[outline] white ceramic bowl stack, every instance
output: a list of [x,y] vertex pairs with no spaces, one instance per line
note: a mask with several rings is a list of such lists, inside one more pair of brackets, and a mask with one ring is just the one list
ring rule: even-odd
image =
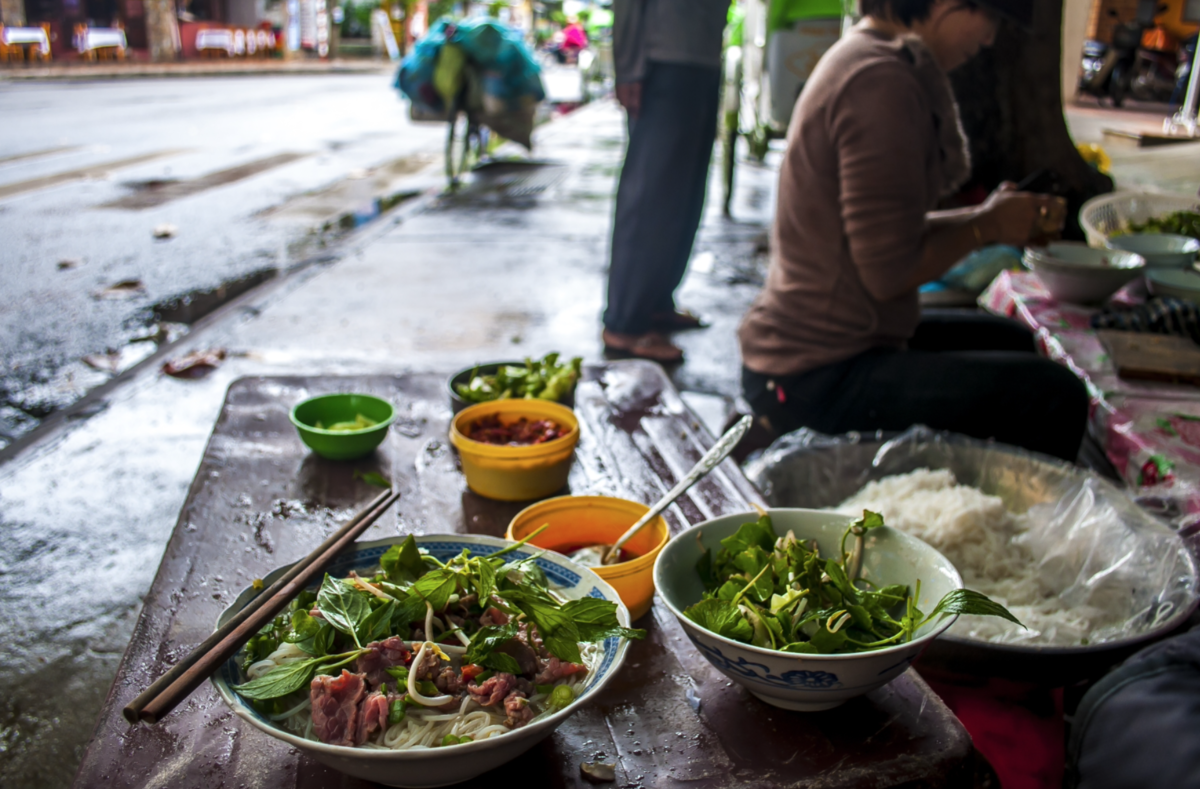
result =
[[1102,302],[1123,286],[1142,274],[1146,266],[1145,258],[1132,252],[1107,249],[1096,249],[1079,242],[1055,242],[1042,247],[1028,247],[1022,257],[1026,266],[1037,273],[1049,292],[1056,300],[1074,303],[1091,304]]
[[1146,261],[1147,269],[1186,269],[1192,267],[1200,250],[1200,240],[1187,236],[1171,234],[1147,233],[1120,235],[1107,239],[1106,244],[1109,249],[1128,251],[1142,256]]

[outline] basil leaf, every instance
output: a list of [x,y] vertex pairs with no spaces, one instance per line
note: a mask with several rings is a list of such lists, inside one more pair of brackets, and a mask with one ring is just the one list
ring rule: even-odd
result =
[[389,549],[380,559],[380,564],[390,580],[395,583],[410,583],[416,580],[424,574],[425,568],[414,537],[410,534],[400,545],[392,545]]
[[480,604],[485,610],[490,604],[490,598],[496,587],[497,579],[496,569],[487,559],[481,559],[477,561],[478,575],[475,585],[476,593]]
[[950,592],[941,599],[933,611],[922,621],[922,625],[938,616],[943,617],[958,614],[965,614],[995,616],[1003,618],[1020,626],[1025,627],[1007,608],[978,592],[967,589],[958,589]]
[[391,629],[391,618],[397,607],[396,601],[387,601],[369,614],[362,622],[358,629],[360,638],[364,643],[376,640],[382,636],[386,636]]
[[459,578],[458,573],[450,568],[438,568],[427,573],[410,586],[410,591],[431,606],[435,612],[443,610],[448,603],[450,595],[457,591]]
[[358,479],[370,485],[387,489],[391,488],[391,482],[377,472],[362,472],[356,469],[353,475],[355,479]]
[[318,593],[317,606],[323,617],[336,629],[351,636],[359,646],[357,632],[363,622],[371,612],[364,593],[356,590],[326,574],[325,578]]
[[479,664],[498,672],[504,672],[519,676],[521,673],[520,665],[514,657],[506,653],[498,652],[492,652],[483,659],[483,663]]
[[285,696],[300,689],[310,682],[315,668],[324,658],[313,658],[278,666],[263,676],[241,685],[237,685],[232,688],[245,698],[256,700],[265,700]]
[[701,601],[684,610],[684,615],[701,627],[720,636],[748,643],[753,636],[753,629],[750,623],[746,620],[737,606],[728,601],[713,598]]

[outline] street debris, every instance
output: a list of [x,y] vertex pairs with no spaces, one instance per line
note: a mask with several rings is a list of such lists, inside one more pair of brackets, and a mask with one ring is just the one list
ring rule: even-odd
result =
[[126,279],[115,283],[95,292],[94,297],[98,299],[120,299],[129,298],[140,295],[146,291],[144,283],[138,279]]
[[387,489],[391,489],[391,483],[379,473],[375,472],[363,472],[359,470],[355,470],[353,474],[354,478],[362,481],[370,485]]
[[68,270],[76,268],[82,265],[82,260],[74,258],[66,258],[58,261],[56,265],[58,270]]
[[615,781],[615,763],[589,762],[583,762],[580,766],[580,770],[584,778],[590,782],[594,783],[609,782]]
[[88,354],[82,357],[82,361],[90,367],[103,372],[116,373],[120,371],[122,355],[120,351],[110,351],[103,353]]
[[193,379],[204,377],[220,365],[227,355],[226,349],[221,348],[197,350],[180,358],[168,361],[161,368],[162,372],[173,377]]
[[155,239],[163,240],[173,238],[177,233],[177,227],[169,223],[163,223],[155,226],[152,232]]

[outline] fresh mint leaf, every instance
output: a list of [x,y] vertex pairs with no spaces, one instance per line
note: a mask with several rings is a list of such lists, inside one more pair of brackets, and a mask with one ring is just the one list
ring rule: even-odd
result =
[[514,590],[506,596],[513,602],[535,623],[548,651],[562,660],[581,664],[582,660],[578,646],[580,639],[579,631],[570,617],[554,603],[543,600],[540,596],[524,591]]
[[516,637],[518,633],[518,625],[515,621],[511,621],[507,624],[498,626],[484,626],[471,637],[471,642],[466,651],[463,658],[463,664],[470,664],[485,665],[486,657],[500,646]]
[[497,579],[496,568],[487,559],[479,559],[477,563],[477,577],[474,582],[479,605],[486,609],[490,604],[490,598],[496,587]]
[[738,607],[729,601],[711,598],[699,602],[684,610],[684,615],[701,627],[720,636],[748,643],[753,636],[753,627],[744,617]]
[[264,700],[282,697],[301,689],[310,682],[316,666],[323,661],[323,658],[314,658],[306,660],[298,661],[278,666],[263,676],[241,685],[232,688],[245,698],[256,700]]
[[934,609],[924,620],[921,624],[932,620],[936,617],[940,618],[957,614],[963,614],[993,616],[1001,617],[1020,626],[1025,627],[1008,609],[979,592],[967,589],[958,589],[950,592],[942,598]]
[[595,598],[583,598],[567,602],[562,607],[562,611],[574,622],[579,633],[579,640],[585,642],[596,642],[611,637],[622,637],[632,639],[643,639],[646,634],[646,630],[625,628],[619,624],[616,614],[617,607],[615,603]]
[[777,538],[769,516],[765,515],[757,521],[744,523],[735,534],[721,540],[721,544],[730,554],[735,555],[741,553],[755,544],[766,551],[771,551]]
[[318,593],[317,606],[323,617],[336,629],[351,636],[359,646],[357,633],[362,623],[370,613],[370,606],[366,599],[365,594],[326,574],[325,578]]

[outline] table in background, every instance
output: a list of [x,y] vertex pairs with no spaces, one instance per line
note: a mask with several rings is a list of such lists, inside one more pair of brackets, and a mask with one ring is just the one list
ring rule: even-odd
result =
[[[1135,497],[1158,506],[1179,525],[1190,526],[1200,508],[1200,389],[1189,385],[1120,379],[1090,320],[1099,308],[1055,302],[1034,272],[1002,272],[980,298],[979,304],[993,313],[1017,319],[1035,332],[1040,349],[1050,358],[1065,365],[1084,381],[1091,397],[1090,430]],[[1130,305],[1139,299],[1129,287],[1115,297],[1117,303]]]
[[[362,538],[368,540],[410,533],[479,533],[502,536],[510,519],[525,505],[486,500],[468,491],[446,436],[450,414],[444,376],[422,374],[401,376],[252,378],[233,383],[77,776],[75,787],[363,787],[371,785],[321,765],[236,718],[207,682],[158,726],[131,726],[121,717],[122,706],[208,634],[218,614],[254,579],[302,556],[378,491],[355,478],[354,471],[376,471],[391,479],[403,497]],[[769,707],[715,670],[699,655],[666,607],[659,602],[636,624],[649,630],[646,640],[632,643],[624,667],[608,687],[540,744],[508,764],[462,786],[580,786],[579,763],[598,759],[617,762],[616,786],[784,786],[795,787],[970,786],[976,763],[969,737],[958,721],[912,670],[883,688],[826,713],[800,714]],[[571,491],[653,501],[674,484],[713,442],[656,365],[642,361],[588,367],[575,395],[581,437],[569,483]],[[287,418],[289,407],[308,396],[332,391],[365,391],[390,399],[398,408],[388,439],[374,455],[353,463],[328,462],[308,453]],[[665,515],[673,532],[709,517],[748,509],[761,498],[729,459],[674,504]]]

